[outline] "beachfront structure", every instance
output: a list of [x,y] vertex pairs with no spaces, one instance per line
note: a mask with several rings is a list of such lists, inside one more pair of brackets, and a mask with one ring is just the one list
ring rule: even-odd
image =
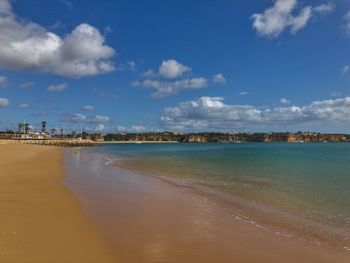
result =
[[41,132],[26,132],[28,133],[22,132],[0,132],[0,139],[7,140],[32,140],[30,139],[39,140],[45,140],[53,138],[49,134]]

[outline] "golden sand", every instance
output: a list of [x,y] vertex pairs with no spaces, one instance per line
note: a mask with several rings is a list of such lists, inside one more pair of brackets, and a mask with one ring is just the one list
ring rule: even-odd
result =
[[[87,187],[90,197],[84,198],[88,209],[92,207],[90,214],[97,224],[101,232],[97,231],[94,224],[86,217],[79,201],[61,182],[65,174],[62,163],[62,151],[58,148],[34,145],[4,144],[0,143],[0,263],[90,263],[118,262],[135,263],[170,262],[179,263],[213,262],[256,263],[293,263],[297,262],[318,263],[348,263],[350,256],[341,251],[334,251],[296,240],[275,236],[260,229],[234,220],[218,206],[202,200],[182,188],[176,187],[152,177],[120,173],[116,177],[113,168],[108,169],[111,174],[102,175],[118,182],[109,188],[96,179],[103,166],[96,158],[86,159],[86,166],[82,158],[74,177],[68,180],[77,181],[69,184],[74,188]],[[107,247],[102,236],[106,237]],[[90,183],[86,181],[92,175]]]
[[67,189],[60,183],[64,173],[62,162],[62,154],[59,148],[30,145],[0,143],[0,263],[52,263],[89,262],[93,263],[100,262],[114,262],[109,250],[105,245],[104,241],[95,227],[84,214],[79,200]]

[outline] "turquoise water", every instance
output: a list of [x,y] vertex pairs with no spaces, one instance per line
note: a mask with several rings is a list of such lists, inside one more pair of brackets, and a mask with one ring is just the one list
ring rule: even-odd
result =
[[177,180],[182,183],[207,187],[249,200],[255,201],[292,212],[329,225],[350,229],[350,144],[346,143],[252,143],[230,144],[211,143],[193,144],[114,144],[95,148],[88,150],[104,154],[112,158],[118,159],[118,164],[131,169]]

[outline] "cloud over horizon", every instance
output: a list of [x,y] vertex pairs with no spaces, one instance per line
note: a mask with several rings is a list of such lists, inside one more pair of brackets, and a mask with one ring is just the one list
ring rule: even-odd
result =
[[83,114],[77,113],[73,114],[64,114],[61,119],[61,121],[64,121],[72,123],[80,123],[82,122],[90,124],[97,124],[106,123],[110,121],[110,120],[109,116],[101,115],[97,115],[87,116]]
[[160,121],[162,127],[170,129],[181,130],[207,130],[211,131],[215,130],[228,131],[236,129],[256,128],[264,126],[273,127],[283,127],[286,125],[307,123],[308,122],[321,121],[327,123],[335,123],[350,122],[350,97],[311,102],[309,105],[301,106],[290,106],[270,108],[263,108],[250,105],[234,105],[225,104],[223,97],[202,97],[198,99],[179,103],[177,106],[165,108],[161,116]]

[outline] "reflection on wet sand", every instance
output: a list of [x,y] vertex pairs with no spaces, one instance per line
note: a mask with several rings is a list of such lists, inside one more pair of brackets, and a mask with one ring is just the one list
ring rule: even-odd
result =
[[119,262],[246,262],[349,262],[350,255],[343,252],[334,251],[297,240],[274,235],[256,227],[236,220],[231,216],[219,205],[197,195],[184,188],[174,186],[154,177],[136,174],[130,171],[105,165],[106,161],[104,157],[99,157],[95,154],[66,152],[65,167],[70,174],[64,183],[82,199],[88,214],[96,223],[113,250]]

